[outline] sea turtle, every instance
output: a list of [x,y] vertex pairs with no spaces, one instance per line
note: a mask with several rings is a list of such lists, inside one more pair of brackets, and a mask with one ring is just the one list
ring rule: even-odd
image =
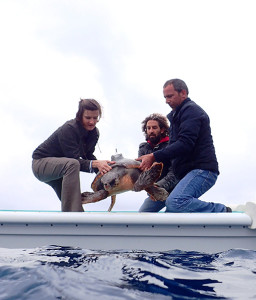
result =
[[108,211],[111,211],[115,203],[116,195],[128,191],[137,191],[145,190],[150,196],[154,200],[165,201],[169,194],[165,189],[158,187],[155,183],[160,176],[163,168],[163,164],[161,163],[154,162],[150,169],[142,172],[139,168],[140,162],[130,159],[124,158],[122,154],[116,154],[111,157],[111,161],[115,161],[115,164],[111,165],[112,169],[102,176],[99,172],[96,176],[91,185],[93,192],[86,192],[82,193],[82,204],[86,204],[100,201],[107,198],[107,197],[111,196],[111,203]]

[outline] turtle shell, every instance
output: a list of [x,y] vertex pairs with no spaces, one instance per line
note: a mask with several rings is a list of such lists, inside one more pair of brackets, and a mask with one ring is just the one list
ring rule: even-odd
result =
[[110,171],[103,175],[99,172],[91,184],[91,186],[94,192],[104,189],[108,191],[110,196],[114,193],[120,193],[125,191],[132,190],[134,184],[138,178],[141,172],[139,168],[140,163],[135,160],[123,158],[122,153],[117,156],[112,156],[110,160],[115,161],[115,164],[111,165],[112,169]]

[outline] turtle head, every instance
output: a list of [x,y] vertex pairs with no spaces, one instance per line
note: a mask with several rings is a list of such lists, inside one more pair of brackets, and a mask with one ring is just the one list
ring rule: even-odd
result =
[[109,192],[117,186],[118,186],[119,182],[119,176],[118,178],[117,174],[110,172],[106,173],[101,179],[101,181],[103,185],[105,190]]

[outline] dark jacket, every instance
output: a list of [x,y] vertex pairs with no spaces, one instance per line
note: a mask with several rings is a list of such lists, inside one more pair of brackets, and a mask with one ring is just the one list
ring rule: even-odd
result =
[[[157,184],[158,186],[163,188],[167,190],[170,193],[173,189],[177,183],[177,180],[173,172],[171,161],[168,159],[162,162],[164,163],[164,164],[162,173]],[[169,141],[160,142],[160,143],[154,147],[153,145],[148,142],[141,143],[139,146],[138,156],[149,154],[158,150],[160,150],[164,148],[168,145]]]
[[205,111],[193,101],[189,98],[188,98],[167,116],[170,121],[170,142],[168,146],[162,150],[155,152],[154,154],[156,161],[162,161],[168,158],[172,160],[172,164],[175,176],[179,179],[183,178],[187,173],[194,169],[210,170],[219,174],[218,164],[212,138],[209,118]]
[[73,158],[79,160],[80,164],[80,171],[90,172],[90,160],[94,160],[97,158],[93,155],[99,136],[99,132],[97,128],[91,131],[87,131],[80,123],[74,119],[67,122],[56,130],[50,137],[36,148],[32,155],[32,159],[38,159],[48,157],[62,157]]

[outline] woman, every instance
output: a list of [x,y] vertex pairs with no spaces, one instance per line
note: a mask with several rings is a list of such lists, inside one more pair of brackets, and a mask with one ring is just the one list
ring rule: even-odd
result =
[[33,160],[32,165],[32,169],[34,174],[37,179],[50,185],[55,191],[58,197],[61,201],[61,205],[62,211],[74,211],[72,212],[84,211],[81,202],[80,177],[80,171],[87,172],[95,172],[99,171],[103,174],[111,170],[110,164],[115,163],[107,160],[97,160],[93,154],[99,137],[99,132],[96,126],[102,114],[102,110],[100,105],[95,99],[80,99],[79,106],[75,119],[68,121],[54,132],[50,137],[35,149],[32,156]]

